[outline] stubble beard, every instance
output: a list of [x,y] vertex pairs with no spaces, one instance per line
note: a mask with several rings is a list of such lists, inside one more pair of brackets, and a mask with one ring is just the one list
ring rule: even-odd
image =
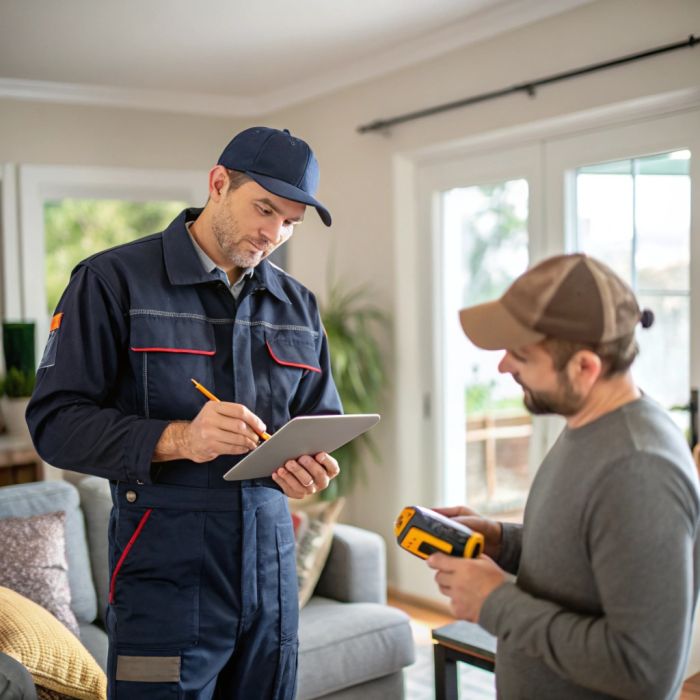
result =
[[532,415],[543,415],[554,414],[566,417],[577,414],[583,405],[584,398],[574,390],[565,372],[559,372],[560,391],[556,393],[550,392],[535,392],[516,379],[522,387],[524,392],[523,400],[526,408]]
[[237,220],[228,212],[219,214],[213,218],[211,226],[212,232],[223,255],[228,262],[241,269],[246,269],[257,266],[266,255],[262,252],[245,252],[240,249],[240,229]]

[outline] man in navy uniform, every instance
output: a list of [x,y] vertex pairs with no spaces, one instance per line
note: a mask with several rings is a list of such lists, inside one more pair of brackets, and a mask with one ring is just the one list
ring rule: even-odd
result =
[[[37,451],[52,465],[109,479],[114,503],[110,524],[110,588],[107,621],[109,640],[108,681],[110,699],[294,698],[296,682],[298,610],[293,531],[286,501],[325,489],[340,470],[335,459],[324,452],[282,464],[271,477],[232,483],[221,478],[236,460],[256,447],[263,431],[274,432],[296,415],[341,413],[342,408],[330,371],[328,348],[313,293],[265,258],[290,237],[310,204],[328,226],[331,215],[315,197],[319,178],[318,162],[307,143],[285,131],[256,126],[234,136],[209,174],[209,197],[203,209],[186,209],[164,231],[94,255],[77,266],[55,312],[27,418]],[[209,402],[192,386],[193,377],[220,399]]]

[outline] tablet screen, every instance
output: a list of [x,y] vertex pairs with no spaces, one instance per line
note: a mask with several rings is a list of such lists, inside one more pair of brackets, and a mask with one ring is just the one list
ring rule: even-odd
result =
[[303,455],[314,455],[320,452],[332,452],[374,426],[381,417],[377,414],[345,414],[347,415],[302,416],[294,418],[242,459],[222,477],[227,480],[238,480],[268,477],[288,460],[297,458]]

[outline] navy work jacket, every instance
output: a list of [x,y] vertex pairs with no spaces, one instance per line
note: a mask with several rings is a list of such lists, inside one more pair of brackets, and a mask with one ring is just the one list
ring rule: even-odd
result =
[[185,460],[151,464],[152,453],[166,425],[173,420],[193,420],[206,400],[189,381],[195,378],[221,400],[243,404],[261,418],[271,434],[296,415],[342,413],[342,408],[331,373],[328,349],[314,295],[286,273],[265,260],[256,267],[236,302],[225,283],[203,268],[185,225],[202,211],[191,209],[183,211],[164,231],[95,255],[78,264],[57,308],[26,416],[37,451],[49,464],[118,481],[173,484],[219,488],[233,485],[220,477],[241,457],[222,456],[204,465]]

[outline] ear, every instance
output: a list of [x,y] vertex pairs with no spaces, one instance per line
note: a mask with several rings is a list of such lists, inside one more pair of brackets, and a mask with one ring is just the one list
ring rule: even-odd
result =
[[571,357],[567,365],[566,370],[570,380],[575,388],[582,390],[587,392],[598,379],[601,375],[603,367],[601,358],[596,354],[589,350],[580,350]]
[[225,194],[228,186],[228,175],[226,169],[220,165],[216,165],[211,170],[209,174],[209,198],[215,201],[219,201]]

